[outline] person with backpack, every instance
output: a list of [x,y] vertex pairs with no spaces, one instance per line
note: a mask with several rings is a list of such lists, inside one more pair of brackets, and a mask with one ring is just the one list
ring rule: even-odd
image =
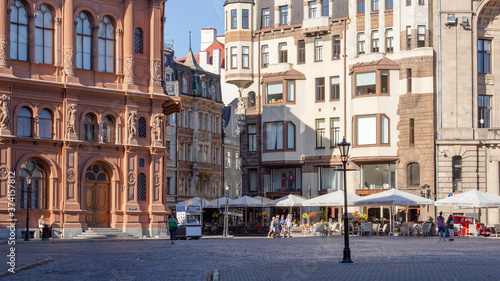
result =
[[450,214],[447,220],[447,224],[448,230],[450,237],[449,236],[449,241],[454,241],[454,219],[452,214]]
[[178,221],[173,214],[170,214],[168,221],[169,225],[169,230],[170,234],[171,244],[174,244],[174,240],[176,239],[176,232],[178,228]]
[[438,228],[439,238],[439,240],[440,242],[442,238],[444,240],[442,241],[446,241],[445,234],[445,219],[443,216],[443,212],[441,211],[439,215],[436,219],[437,224]]

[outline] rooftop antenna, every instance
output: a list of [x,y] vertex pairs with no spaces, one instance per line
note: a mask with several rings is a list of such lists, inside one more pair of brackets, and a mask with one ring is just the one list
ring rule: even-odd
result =
[[191,52],[191,31],[189,31],[189,49]]

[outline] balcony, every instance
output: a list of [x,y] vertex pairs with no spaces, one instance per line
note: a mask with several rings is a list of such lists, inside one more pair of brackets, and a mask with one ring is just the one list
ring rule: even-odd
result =
[[329,27],[330,21],[329,17],[323,16],[325,17],[318,17],[305,19],[303,20],[302,29],[302,33],[305,34],[320,33],[329,31]]

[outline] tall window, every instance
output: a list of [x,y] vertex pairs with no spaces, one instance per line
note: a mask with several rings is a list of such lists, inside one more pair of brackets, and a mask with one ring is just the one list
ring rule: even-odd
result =
[[215,121],[215,133],[219,134],[220,132],[221,127],[220,126],[220,117],[218,116],[216,116]]
[[419,187],[420,185],[420,171],[419,164],[417,163],[412,163],[407,166],[408,173],[408,187]]
[[52,137],[52,116],[51,112],[47,109],[44,109],[40,112],[39,117],[39,137],[42,138],[51,139]]
[[478,95],[478,107],[479,119],[478,117],[479,124],[479,128],[490,128],[491,122],[491,117],[490,119],[491,113],[491,96],[485,95]]
[[309,18],[313,18],[317,17],[317,5],[316,1],[312,1],[310,2],[309,3]]
[[322,16],[327,16],[328,18],[329,14],[329,0],[322,0]]
[[283,122],[271,122],[265,124],[265,138],[266,150],[283,150],[284,148],[283,137],[284,130],[283,126]]
[[103,141],[108,143],[112,143],[115,141],[114,138],[115,126],[113,120],[111,116],[105,116],[103,119],[102,124],[103,122]]
[[258,179],[257,169],[249,169],[248,172],[248,184],[249,190],[250,192],[255,191],[257,191]]
[[256,98],[255,91],[254,93],[253,91],[249,93],[248,98],[248,106],[251,107],[255,107],[256,103]]
[[[31,204],[30,209],[46,209],[46,187],[47,175],[44,169],[40,163],[34,160],[28,160],[21,165],[19,175],[18,181],[20,182],[19,199],[19,208],[24,209],[28,208],[28,196],[32,197],[31,198]],[[30,175],[32,179],[31,182],[31,193],[28,193],[28,187],[25,179],[27,175]]]
[[89,17],[85,12],[80,12],[76,19],[77,24],[76,31],[76,67],[82,69],[90,70],[92,66],[91,67],[92,55],[92,33],[91,22]]
[[316,78],[315,81],[316,99],[316,101],[324,101],[325,99],[325,80],[322,76],[322,78]]
[[243,46],[242,49],[242,68],[249,68],[249,47],[247,46]]
[[242,27],[243,29],[247,29],[249,28],[249,24],[248,20],[249,16],[249,10],[247,9],[243,9],[242,12]]
[[379,114],[377,115],[373,115],[355,116],[355,123],[356,129],[355,131],[356,145],[372,145],[389,144],[389,119],[384,115]]
[[37,11],[37,15],[35,19],[35,59],[37,63],[53,64],[53,37],[54,31],[53,22],[53,16],[51,11],[44,3],[38,7]]
[[325,130],[325,119],[316,119],[316,148],[324,148],[325,146],[326,139]]
[[26,7],[22,1],[18,0],[14,0],[10,7],[11,11],[10,22],[10,55],[11,59],[15,60],[28,61],[28,12]]
[[285,43],[280,43],[279,46],[279,62],[282,63],[286,63],[287,61],[287,55],[288,51],[287,44]]
[[372,0],[372,11],[378,11],[379,9],[379,0]]
[[97,132],[98,126],[95,116],[91,114],[86,114],[84,118],[84,140],[88,142],[97,142],[97,138],[98,134]]
[[231,151],[229,150],[228,149],[225,153],[225,168],[231,168]]
[[425,35],[426,27],[423,25],[419,25],[417,28],[417,47],[425,47]]
[[319,38],[315,40],[315,60],[316,62],[324,60],[323,59],[323,40]]
[[269,64],[269,49],[268,45],[264,45],[263,44],[261,53],[262,59],[261,57],[262,68],[264,68],[268,66]]
[[139,173],[137,179],[137,200],[140,201],[146,201],[146,177],[144,173]]
[[411,69],[407,69],[407,92],[410,93],[412,92],[412,71]]
[[287,122],[287,149],[295,149],[295,125],[291,122]]
[[384,8],[389,9],[393,9],[393,0],[385,0],[386,2],[386,7]]
[[183,110],[182,109],[179,113],[179,126],[181,127],[185,127],[185,111]]
[[138,121],[138,137],[141,138],[146,138],[147,136],[147,123],[146,118],[142,117],[140,117]]
[[287,81],[287,102],[294,102],[295,100],[295,81]]
[[338,76],[332,76],[334,77],[330,77],[330,100],[339,100],[340,98],[340,77]]
[[335,147],[340,141],[340,118],[330,118],[330,147]]
[[411,49],[411,26],[407,26],[406,29],[406,41],[407,49]]
[[386,32],[386,52],[389,53],[393,52],[394,51],[393,44],[394,37],[393,36],[393,30],[391,29],[387,29]]
[[280,12],[280,25],[287,25],[288,23],[288,6],[281,6],[280,8],[279,6]]
[[233,69],[237,68],[237,47],[232,47],[230,48],[231,52],[231,68]]
[[365,0],[357,0],[357,12],[358,14],[365,13]]
[[371,42],[372,52],[375,53],[379,52],[379,32],[377,31],[372,31]]
[[364,33],[359,33],[357,37],[357,43],[358,55],[360,54],[364,54],[365,52],[365,37]]
[[17,126],[18,132],[18,136],[25,137],[31,137],[32,135],[32,114],[30,110],[26,107],[21,107],[19,110],[18,115]]
[[183,79],[182,77],[182,92],[186,94],[188,93],[188,78],[184,77]]
[[248,150],[249,152],[253,152],[257,151],[257,137],[256,133],[257,133],[255,124],[250,124],[247,126],[248,132]]
[[232,10],[231,11],[231,29],[236,29],[237,27],[237,11],[238,10],[234,9]]
[[342,182],[343,184],[342,177],[342,171],[336,168],[324,167],[319,167],[318,170],[319,170],[320,178],[320,189],[323,190],[342,190]]
[[459,192],[463,191],[462,184],[462,158],[459,156],[455,156],[453,157],[452,158],[452,174],[453,192]]
[[303,40],[299,40],[298,43],[297,47],[298,49],[298,63],[305,63],[305,41]]
[[183,161],[186,160],[185,157],[185,152],[184,148],[185,144],[183,143],[179,143],[179,150],[178,154],[179,160]]
[[341,43],[340,36],[333,36],[332,41],[332,58],[335,59],[340,59],[341,49]]
[[414,146],[415,142],[415,120],[412,118],[410,118],[409,123],[409,142],[410,146]]
[[235,168],[236,170],[240,170],[240,161],[241,161],[239,152],[236,151],[235,154]]
[[114,58],[115,34],[113,23],[109,17],[105,16],[101,21],[101,24],[99,30],[99,70],[105,72],[114,72]]
[[270,19],[270,9],[268,8],[266,8],[262,10],[262,28],[267,28],[269,27]]
[[144,40],[143,31],[141,28],[136,28],[135,31],[135,53],[143,53],[143,45]]
[[491,63],[491,40],[482,39],[478,39],[478,73],[490,73],[491,71],[490,67]]

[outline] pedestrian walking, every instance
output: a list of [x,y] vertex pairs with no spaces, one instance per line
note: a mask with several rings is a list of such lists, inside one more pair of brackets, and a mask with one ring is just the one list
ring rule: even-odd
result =
[[169,225],[169,230],[170,234],[171,244],[174,244],[174,240],[176,239],[176,232],[178,228],[178,221],[173,214],[170,214],[168,221]]
[[454,219],[452,214],[450,214],[447,220],[447,224],[448,230],[450,236],[449,241],[454,241]]
[[280,237],[282,233],[284,238],[285,228],[285,219],[284,215],[281,215],[281,219],[279,220],[280,226],[280,230],[281,230],[280,235]]
[[271,237],[272,234],[274,238],[275,226],[275,220],[274,216],[271,220],[270,224],[270,228],[268,234],[268,238],[272,238]]
[[274,237],[276,238],[280,238],[281,227],[279,217],[279,216],[278,214],[275,218],[275,232]]
[[285,239],[287,234],[288,234],[289,238],[292,238],[290,230],[291,228],[292,223],[291,218],[291,214],[288,214],[286,219],[285,222],[285,231],[284,235]]
[[440,242],[442,237],[444,242],[445,240],[446,242],[445,235],[445,219],[443,216],[443,212],[441,211],[439,216],[436,219],[437,224],[438,226],[439,240]]

